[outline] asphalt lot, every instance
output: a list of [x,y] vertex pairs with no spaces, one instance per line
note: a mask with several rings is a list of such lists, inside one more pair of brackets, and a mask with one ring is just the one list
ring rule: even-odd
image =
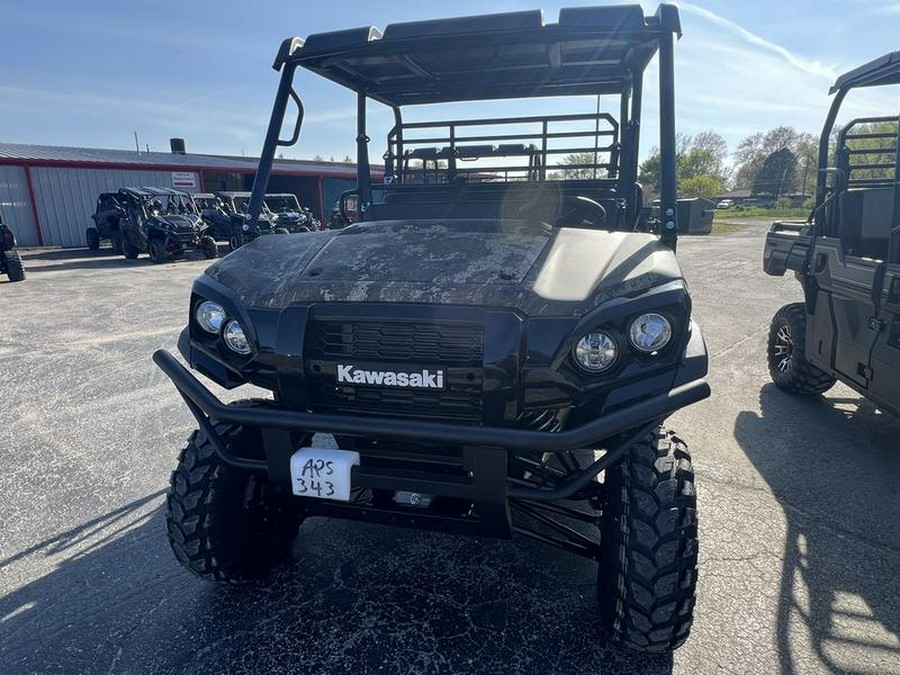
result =
[[337,521],[305,522],[291,560],[268,587],[251,591],[220,588],[192,577],[178,566],[166,543],[161,506],[170,471],[193,422],[174,390],[148,358],[157,347],[172,348],[185,320],[191,280],[207,266],[203,260],[158,266],[87,251],[26,251],[27,282],[0,286],[0,673],[23,673],[690,673],[900,673],[900,421],[881,413],[843,385],[809,401],[788,397],[768,382],[763,347],[769,318],[780,305],[800,298],[794,281],[766,277],[760,269],[763,229],[757,224],[735,234],[681,240],[680,253],[711,353],[713,397],[669,420],[691,446],[697,472],[701,540],[699,593],[693,637],[671,657],[649,658],[617,650],[596,636],[595,565],[530,541],[497,542]]

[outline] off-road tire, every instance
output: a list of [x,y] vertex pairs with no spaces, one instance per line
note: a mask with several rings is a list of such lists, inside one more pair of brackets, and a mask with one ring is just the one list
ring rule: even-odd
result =
[[151,261],[155,264],[161,264],[168,261],[168,256],[165,250],[165,243],[157,239],[151,239],[148,243],[148,254]]
[[697,572],[698,543],[694,475],[687,447],[674,433],[659,427],[635,444],[621,462],[606,472],[606,501],[601,529],[601,558],[598,575],[598,599],[603,628],[614,641],[630,648],[647,652],[665,652],[679,647],[688,637],[693,618]]
[[26,274],[24,266],[18,251],[14,250],[2,251],[4,258],[6,273],[10,282],[16,282],[25,280]]
[[207,235],[201,238],[201,249],[205,259],[213,259],[218,257],[218,246],[216,240],[212,237]]
[[123,255],[127,259],[137,259],[140,253],[140,249],[135,246],[131,243],[126,235],[120,235],[121,246]]
[[286,228],[280,227],[278,227],[274,229],[274,233],[277,234],[290,234],[290,231]]
[[[229,584],[251,583],[265,578],[273,567],[288,556],[301,520],[291,506],[290,499],[269,483],[265,475],[229,466],[222,461],[204,432],[195,430],[180,455],[177,467],[172,474],[167,499],[166,523],[169,542],[176,557],[187,570],[203,578]],[[217,434],[229,445],[241,442],[243,430],[238,425],[215,424]]]
[[123,237],[120,232],[112,231],[110,237],[110,243],[112,250],[114,254],[123,255],[124,253]]
[[806,309],[804,303],[794,303],[783,306],[774,316],[770,326],[767,348],[767,357],[769,372],[774,383],[780,388],[790,393],[804,395],[814,395],[824,393],[835,384],[836,379],[807,361],[805,354],[806,340]]
[[91,250],[96,250],[100,248],[100,239],[99,232],[94,228],[87,228],[86,233],[86,239],[87,247]]

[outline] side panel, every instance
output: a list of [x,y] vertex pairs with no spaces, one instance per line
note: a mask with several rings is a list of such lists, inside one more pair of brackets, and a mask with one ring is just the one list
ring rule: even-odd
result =
[[870,387],[870,395],[877,404],[895,414],[900,416],[900,263],[887,264],[879,296],[879,332],[872,353],[871,367],[873,375]]
[[19,246],[35,246],[39,244],[30,198],[27,187],[25,169],[19,166],[0,166],[0,214],[4,223],[12,230],[15,235]]
[[783,276],[787,270],[800,271],[805,267],[812,237],[800,231],[806,227],[806,223],[774,223],[767,234],[765,244],[763,260],[763,268],[766,274],[773,276]]
[[[840,240],[827,237],[818,237],[815,241],[810,264],[810,272],[821,290],[830,298],[825,306],[817,305],[816,314],[821,314],[827,307],[836,337],[832,350],[831,359],[833,369],[863,389],[869,386],[869,363],[871,351],[878,333],[871,326],[871,321],[877,315],[873,296],[882,262],[845,255]],[[807,350],[812,354],[817,354],[819,347],[818,329],[807,333]],[[814,326],[820,328],[817,321]]]

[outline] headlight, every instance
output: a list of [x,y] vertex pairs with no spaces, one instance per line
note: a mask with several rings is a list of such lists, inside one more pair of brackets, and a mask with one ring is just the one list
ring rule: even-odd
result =
[[242,327],[237,320],[231,319],[225,326],[223,333],[223,338],[227,347],[236,353],[243,355],[251,354],[251,350],[249,342]]
[[629,333],[629,337],[632,344],[638,350],[649,353],[656,352],[667,345],[671,337],[672,331],[670,322],[662,315],[654,313],[648,313],[638,317],[632,322]]
[[587,334],[578,341],[573,350],[574,357],[579,366],[592,373],[596,373],[606,370],[615,362],[617,355],[617,347],[615,342],[609,335],[599,332]]
[[195,312],[195,317],[197,322],[202,329],[212,334],[218,334],[227,317],[227,315],[223,307],[217,303],[210,301],[203,301],[197,305]]

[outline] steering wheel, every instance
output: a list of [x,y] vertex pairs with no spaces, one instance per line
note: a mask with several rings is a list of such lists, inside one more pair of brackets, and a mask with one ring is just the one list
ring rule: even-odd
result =
[[[602,225],[607,217],[606,209],[599,203],[592,199],[580,195],[575,197],[569,196],[563,197],[560,203],[559,215],[556,215],[552,224],[559,227],[596,227]],[[516,212],[517,218],[527,218],[531,215],[537,214],[544,215],[541,212],[546,210],[546,202],[532,200],[521,205]]]
[[606,209],[599,203],[592,199],[580,195],[573,198],[568,197],[563,200],[562,205],[563,209],[561,214],[557,219],[556,225],[562,227],[599,226],[605,222],[607,215]]

